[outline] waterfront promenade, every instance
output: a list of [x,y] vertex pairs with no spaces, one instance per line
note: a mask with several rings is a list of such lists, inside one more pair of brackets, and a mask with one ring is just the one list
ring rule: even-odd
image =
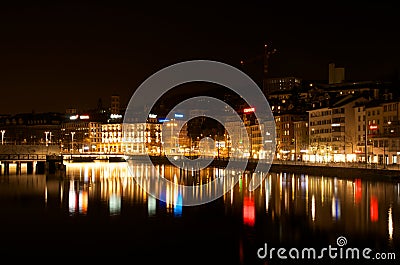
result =
[[330,177],[347,178],[357,178],[384,181],[391,181],[400,182],[400,165],[380,165],[376,164],[354,163],[312,163],[297,161],[281,161],[275,160],[271,166],[270,172],[282,172],[314,175]]
[[[319,163],[296,161],[292,161],[274,160],[270,167],[268,167],[269,171],[276,173],[282,172],[291,173],[343,178],[360,178],[373,180],[390,181],[400,182],[400,164],[394,164],[390,165],[376,164],[354,163]],[[16,163],[18,167],[22,163],[26,163],[26,159],[22,161],[14,157],[17,155],[26,154],[30,157],[39,154],[43,156],[53,155],[59,153],[59,149],[55,146],[42,147],[38,146],[17,146],[9,145],[0,147],[0,156],[4,157],[0,161],[0,172],[8,173],[8,165],[11,163]],[[100,155],[96,153],[90,153],[86,152],[81,154],[74,154],[73,160],[71,154],[62,154],[64,162],[91,162],[95,161],[124,162],[124,154],[116,154]],[[244,159],[220,157],[208,157],[212,162],[209,166],[225,167],[230,160],[234,161],[240,168],[245,168],[251,171],[256,169],[257,164],[262,162],[255,159]],[[150,156],[152,162],[158,164],[172,164],[165,156],[154,155],[156,156]],[[144,161],[145,155],[136,155],[129,158],[139,162]],[[4,159],[11,156],[13,159],[8,159]],[[175,156],[179,160],[181,156]]]
[[[386,165],[357,163],[318,163],[295,161],[288,161],[274,160],[269,169],[270,172],[278,173],[282,172],[300,174],[307,174],[317,176],[321,176],[343,178],[349,178],[353,179],[358,178],[383,181],[391,181],[400,182],[400,165]],[[245,160],[247,159],[233,159],[240,167],[243,163],[247,163],[246,169],[251,171],[255,169],[257,165],[260,161],[253,159]],[[226,166],[229,160],[228,158],[215,158],[211,164],[213,166],[222,167]],[[169,164],[171,162],[164,156],[155,156],[151,158],[153,163],[165,163]]]

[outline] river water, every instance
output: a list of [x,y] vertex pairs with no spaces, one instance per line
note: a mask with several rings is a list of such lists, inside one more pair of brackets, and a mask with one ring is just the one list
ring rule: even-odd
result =
[[[220,198],[198,206],[182,206],[173,189],[162,201],[149,195],[129,172],[126,163],[94,163],[67,163],[65,176],[19,173],[0,176],[0,225],[2,229],[0,254],[17,260],[22,257],[46,261],[74,260],[87,258],[91,261],[110,259],[115,262],[126,262],[136,264],[190,264],[194,263],[211,264],[319,264],[318,258],[322,252],[325,262],[335,264],[354,263],[355,259],[345,258],[346,248],[357,248],[361,251],[367,248],[372,249],[368,256],[376,260],[376,252],[386,258],[386,264],[395,263],[394,256],[400,260],[400,183],[366,181],[361,178],[351,179],[342,179],[281,172],[269,172],[258,188],[252,192],[247,189],[253,172],[240,172],[238,182]],[[223,169],[209,168],[198,172],[198,179],[206,181],[224,174]],[[158,168],[170,176],[179,176],[180,172],[170,165],[159,165]],[[300,257],[304,248],[316,249],[316,257]],[[137,164],[136,169],[137,174],[151,174],[144,165]],[[320,250],[337,247],[337,257]],[[278,256],[278,248],[286,250]],[[344,251],[340,257],[340,248]],[[363,261],[363,256],[356,261]]]

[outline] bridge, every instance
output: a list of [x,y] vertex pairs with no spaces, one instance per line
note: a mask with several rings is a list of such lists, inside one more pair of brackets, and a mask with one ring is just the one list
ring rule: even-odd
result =
[[58,169],[62,169],[62,156],[60,156],[60,150],[59,146],[53,145],[0,145],[0,174],[8,175],[10,171],[15,171],[16,174],[20,174],[24,169],[29,174],[38,173],[36,174],[55,173]]

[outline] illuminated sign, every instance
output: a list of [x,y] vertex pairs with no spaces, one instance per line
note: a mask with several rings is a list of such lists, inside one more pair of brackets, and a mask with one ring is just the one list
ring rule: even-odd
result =
[[111,119],[115,119],[122,118],[122,115],[118,114],[111,114],[110,117]]
[[182,114],[177,113],[173,115],[175,116],[173,117],[178,118],[182,118],[185,116]]
[[249,108],[246,108],[242,111],[245,113],[250,113],[255,111],[255,108],[253,107]]
[[331,124],[332,127],[340,127],[340,124],[336,123]]
[[157,118],[157,115],[155,114],[149,114],[149,118]]
[[164,122],[168,122],[170,120],[166,118],[160,118],[158,121],[162,123]]
[[79,115],[72,115],[74,116],[70,116],[70,120],[74,120],[78,119]]
[[371,125],[370,124],[369,129],[372,130],[378,129],[378,126],[376,125]]
[[89,119],[89,115],[81,115],[80,118],[82,120],[84,120]]

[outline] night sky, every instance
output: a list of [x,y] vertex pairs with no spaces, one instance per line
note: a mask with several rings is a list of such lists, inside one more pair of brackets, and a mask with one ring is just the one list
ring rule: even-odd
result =
[[119,94],[124,102],[128,102],[134,91],[147,77],[166,66],[187,60],[200,59],[215,60],[239,67],[241,59],[248,63],[244,69],[257,83],[261,83],[262,60],[257,58],[264,53],[264,43],[279,51],[271,58],[269,72],[270,77],[295,76],[308,80],[328,80],[328,63],[334,62],[337,67],[344,67],[346,80],[379,80],[397,77],[400,63],[398,9],[392,4],[373,4],[357,2],[353,4],[341,4],[335,1],[321,2],[321,6],[286,3],[272,5],[267,1],[243,3],[227,2],[217,5],[213,2],[201,1],[171,2],[161,5],[156,1],[147,6],[131,1],[131,5],[97,1],[75,4],[59,2],[55,4],[31,4],[15,1],[16,4],[0,4],[0,114],[13,114],[25,112],[42,112],[53,111],[64,112],[66,108],[76,108],[80,110],[96,107],[99,98],[108,106],[111,94]]

